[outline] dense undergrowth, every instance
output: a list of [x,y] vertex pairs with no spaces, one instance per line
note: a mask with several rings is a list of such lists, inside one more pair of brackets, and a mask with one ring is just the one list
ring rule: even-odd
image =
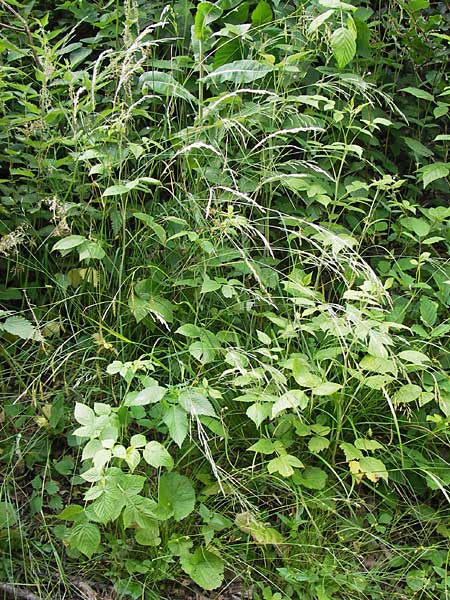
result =
[[0,429],[0,582],[43,598],[70,598],[73,577],[113,585],[118,598],[171,598],[171,585],[217,590],[235,583],[261,600],[296,598],[304,600],[449,598],[450,470],[450,327],[449,84],[447,78],[449,23],[446,3],[420,0],[378,2],[326,0],[218,0],[214,2],[74,1],[57,2],[0,0],[1,103],[0,252],[0,351],[2,363]]

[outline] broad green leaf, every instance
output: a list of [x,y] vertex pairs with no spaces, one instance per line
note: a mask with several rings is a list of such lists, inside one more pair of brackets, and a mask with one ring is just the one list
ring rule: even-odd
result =
[[131,446],[135,448],[141,448],[145,446],[147,442],[146,436],[142,434],[136,434],[131,437],[130,442],[130,446]]
[[381,374],[386,374],[391,373],[395,376],[397,376],[397,367],[393,359],[388,359],[377,356],[367,355],[360,361],[360,367],[363,371],[367,371],[374,372]]
[[202,328],[190,323],[189,323],[179,327],[175,332],[186,337],[191,338],[196,338],[201,337],[204,331]]
[[74,416],[77,422],[83,425],[88,426],[95,422],[96,418],[93,410],[88,406],[78,402],[75,405]]
[[319,453],[323,450],[328,448],[331,442],[327,438],[317,435],[312,437],[311,437],[308,443],[308,448],[311,452],[315,453]]
[[125,502],[124,498],[116,491],[106,490],[102,495],[93,502],[91,506],[99,522],[103,524],[117,520],[124,506]]
[[276,448],[273,441],[266,438],[263,438],[248,448],[247,451],[251,451],[256,452],[267,455],[273,454]]
[[356,10],[356,7],[349,3],[344,2],[341,0],[319,0],[319,4],[324,7],[326,8],[347,10],[354,11]]
[[359,460],[359,465],[362,472],[366,475],[368,479],[376,483],[380,478],[386,481],[388,480],[388,474],[385,466],[383,462],[378,459],[371,457],[364,457]]
[[139,213],[134,213],[134,217],[140,220],[153,230],[153,231],[162,245],[165,245],[167,237],[164,228],[155,221],[154,218],[149,215],[144,213],[138,212]]
[[160,386],[156,384],[145,388],[136,395],[128,394],[125,396],[124,403],[125,406],[144,406],[150,404],[154,404],[160,402],[167,392],[167,388]]
[[152,72],[147,72],[140,76],[139,80],[143,93],[147,93],[148,89],[167,98],[176,97],[191,102],[193,105],[197,103],[196,98],[183,86],[175,80],[173,76],[168,73],[157,71],[150,71]]
[[292,476],[294,472],[294,468],[303,468],[304,466],[302,462],[296,457],[292,455],[286,454],[273,459],[268,463],[267,468],[270,474],[277,472],[282,476],[286,478]]
[[128,447],[126,451],[124,459],[128,466],[131,472],[132,472],[136,469],[140,462],[141,458],[140,451],[133,447]]
[[124,528],[135,526],[143,528],[147,526],[148,522],[152,522],[155,518],[155,513],[157,506],[155,501],[139,495],[128,498],[122,516]]
[[238,85],[255,81],[262,78],[272,71],[274,68],[266,64],[253,60],[238,60],[221,66],[210,73],[201,80],[205,82],[221,83],[226,82],[231,82]]
[[307,33],[308,36],[311,35],[317,31],[321,26],[323,24],[334,14],[334,10],[330,9],[319,15],[313,19],[308,28]]
[[374,451],[378,449],[384,449],[383,445],[376,441],[376,440],[364,438],[357,438],[354,442],[355,447],[360,450],[369,451]]
[[178,402],[183,409],[192,416],[199,416],[201,415],[213,417],[217,417],[214,408],[209,400],[201,393],[193,389],[185,389],[180,392],[178,396]]
[[198,4],[194,22],[194,36],[196,40],[205,40],[208,36],[210,32],[207,26],[218,19],[222,14],[222,9],[218,6],[207,1],[203,1]]
[[177,522],[187,517],[194,510],[195,504],[195,492],[192,483],[187,477],[174,473],[166,473],[160,478],[159,491],[159,505],[168,510]]
[[447,177],[450,172],[450,163],[437,162],[421,167],[418,171],[421,175],[423,183],[425,189],[428,185],[436,180]]
[[272,407],[272,411],[271,418],[275,418],[278,414],[284,410],[291,409],[295,409],[304,410],[308,406],[309,400],[308,396],[301,390],[291,390],[282,395],[275,403]]
[[11,502],[7,501],[2,501],[0,504],[0,530],[4,529],[8,529],[16,524],[18,519],[17,511],[15,507]]
[[260,0],[251,15],[251,21],[254,26],[261,26],[265,24],[270,23],[273,19],[273,15],[272,10],[270,6],[266,0]]
[[116,184],[105,189],[102,194],[102,197],[108,197],[121,195],[126,194],[128,194],[130,190],[126,185],[122,184]]
[[57,518],[62,520],[73,521],[77,519],[84,512],[84,508],[82,506],[74,504],[69,504],[64,508],[62,512],[57,515]]
[[270,417],[272,413],[272,406],[268,403],[263,404],[259,403],[253,403],[246,411],[246,415],[255,423],[257,427],[260,427],[263,421]]
[[293,480],[295,483],[307,488],[307,489],[320,490],[325,488],[328,477],[326,472],[319,468],[315,467],[308,467],[302,472],[296,472],[294,475]]
[[420,313],[422,322],[431,327],[435,324],[437,319],[438,303],[433,301],[426,296],[422,296],[420,300]]
[[346,461],[348,462],[361,459],[363,456],[362,452],[352,444],[346,442],[342,442],[339,446],[343,451],[345,455]]
[[340,70],[342,69],[353,60],[356,54],[356,40],[354,32],[349,29],[341,27],[334,31],[331,37],[330,42],[334,57]]
[[401,224],[409,230],[415,233],[419,237],[424,237],[428,235],[430,231],[430,224],[426,220],[422,218],[410,217],[406,217],[400,220]]
[[426,355],[421,352],[417,351],[407,350],[408,351],[403,351],[398,354],[399,358],[409,363],[420,366],[427,365],[425,364],[430,363],[430,359]]
[[269,544],[277,546],[286,542],[282,535],[275,529],[260,521],[250,512],[246,511],[237,514],[235,518],[235,523],[238,528],[245,533],[249,533],[256,543],[265,545]]
[[[137,543],[144,546],[159,546],[161,542],[161,538],[159,536],[159,528],[157,520],[147,520],[145,528],[140,528],[135,531],[135,538]],[[141,589],[139,589],[140,594]]]
[[89,558],[91,558],[98,548],[101,540],[100,532],[97,526],[91,523],[86,522],[84,523],[80,523],[76,525],[70,530],[70,534],[68,539],[69,545],[77,550]]
[[152,441],[147,443],[143,451],[143,457],[146,462],[150,465],[156,468],[162,467],[166,467],[170,471],[173,467],[174,462],[171,456],[164,446],[160,443],[156,441]]
[[418,98],[430,101],[434,101],[434,99],[433,95],[432,95],[426,91],[415,87],[405,87],[398,91],[403,92],[405,92]]
[[183,409],[176,405],[170,405],[164,407],[162,419],[169,431],[169,434],[173,441],[180,447],[186,437],[188,430],[188,419],[187,414]]
[[416,139],[405,136],[403,139],[405,143],[413,152],[416,158],[425,157],[430,157],[434,154],[432,150],[424,145]]
[[180,558],[180,563],[182,568],[192,580],[204,590],[212,590],[217,588],[222,584],[224,576],[224,561],[219,555],[204,548],[198,547],[193,554],[189,553],[183,553]]
[[341,385],[336,383],[330,382],[325,382],[312,389],[312,393],[317,396],[327,396],[332,394],[336,392],[343,387]]
[[412,384],[406,384],[399,388],[395,393],[392,399],[394,404],[402,404],[412,402],[418,399],[422,392],[422,388],[420,386]]
[[57,250],[61,251],[65,251],[73,249],[87,241],[85,236],[78,235],[70,235],[60,240],[53,245],[52,252]]
[[106,255],[106,253],[100,245],[96,242],[89,240],[87,240],[77,248],[79,255],[79,260],[99,259],[99,260],[103,259]]
[[0,325],[0,329],[2,329],[8,333],[25,340],[31,340],[40,341],[43,339],[41,334],[31,322],[23,317],[19,316],[10,316]]

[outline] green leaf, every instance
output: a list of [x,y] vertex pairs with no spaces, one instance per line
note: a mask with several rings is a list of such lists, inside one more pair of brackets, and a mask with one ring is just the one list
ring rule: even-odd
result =
[[186,412],[178,406],[175,405],[165,406],[162,418],[164,423],[168,428],[170,437],[180,448],[186,436],[188,431],[188,418]]
[[428,185],[436,180],[447,177],[450,172],[450,163],[437,162],[421,167],[418,171],[421,175],[423,183],[425,189]]
[[311,452],[315,453],[319,453],[323,450],[328,448],[330,444],[330,442],[327,438],[320,436],[314,436],[312,437],[311,437],[308,443],[308,448]]
[[160,386],[155,383],[155,385],[152,385],[142,390],[136,395],[132,394],[128,394],[125,396],[124,403],[125,406],[144,406],[150,404],[154,404],[160,402],[167,392],[167,388]]
[[325,382],[312,389],[312,393],[317,396],[327,396],[332,394],[341,389],[342,385],[336,383],[330,382]]
[[74,413],[74,416],[77,422],[84,426],[88,426],[94,423],[96,419],[94,412],[91,408],[83,404],[76,401]]
[[273,15],[272,10],[269,4],[264,0],[260,0],[251,15],[251,21],[254,26],[260,26],[269,23],[273,20]]
[[320,27],[323,24],[333,15],[335,11],[332,9],[330,9],[321,14],[314,18],[312,22],[310,24],[307,31],[307,35],[309,36],[316,32]]
[[91,506],[99,522],[105,524],[112,521],[116,521],[120,515],[125,503],[125,501],[118,491],[112,490],[106,490],[103,494],[92,503]]
[[364,371],[377,372],[375,373],[384,374],[391,373],[395,376],[397,376],[397,368],[395,363],[392,359],[388,359],[378,356],[366,355],[361,361],[359,367]]
[[423,237],[427,236],[430,231],[430,225],[425,219],[412,217],[406,217],[400,220],[401,224],[409,230],[414,232],[418,237]]
[[87,241],[85,236],[78,235],[71,235],[62,239],[55,243],[52,249],[52,252],[57,250],[62,251],[66,251],[74,248],[82,244]]
[[332,33],[330,42],[334,57],[337,63],[339,69],[343,69],[348,64],[352,61],[356,54],[356,41],[354,32],[349,29],[341,27]]
[[68,504],[57,516],[57,518],[62,520],[73,521],[77,519],[80,515],[84,513],[84,508],[80,505],[72,504]]
[[16,524],[18,517],[17,512],[15,506],[11,502],[7,501],[2,501],[0,504],[0,529],[8,529]]
[[398,354],[399,358],[409,363],[419,366],[423,366],[430,362],[430,358],[421,352],[416,351],[412,351],[406,350],[408,351],[403,351]]
[[197,416],[202,415],[206,416],[217,417],[214,409],[210,401],[205,396],[194,389],[185,389],[180,392],[178,396],[178,401],[184,410],[192,416]]
[[291,390],[282,395],[275,403],[272,407],[272,411],[271,418],[275,418],[278,414],[284,410],[291,409],[297,409],[304,410],[308,406],[309,400],[308,396],[301,390]]
[[371,481],[375,482],[381,478],[387,481],[388,479],[388,474],[385,466],[383,462],[378,459],[371,457],[364,457],[359,460],[359,465],[361,470]]
[[156,441],[152,441],[147,443],[143,451],[143,457],[146,462],[150,465],[156,468],[162,467],[166,467],[170,471],[173,467],[174,462],[170,454],[163,445]]
[[180,521],[192,513],[195,507],[195,492],[192,483],[187,477],[174,473],[166,473],[160,478],[159,491],[159,505],[171,513],[176,521]]
[[157,505],[155,501],[139,495],[135,495],[127,499],[126,505],[123,511],[122,518],[125,529],[134,526],[145,528],[150,520],[151,523],[155,518],[155,513],[157,509]]
[[295,483],[307,488],[307,489],[320,490],[325,488],[328,477],[326,472],[319,468],[315,467],[308,467],[302,472],[296,472],[293,479]]
[[412,402],[417,400],[422,392],[422,388],[420,386],[412,384],[406,384],[401,387],[397,390],[393,396],[392,400],[394,404],[402,404]]
[[224,562],[221,557],[217,554],[200,547],[198,547],[193,554],[189,553],[184,553],[181,555],[180,562],[182,568],[191,579],[204,590],[212,590],[217,588],[222,584],[224,576]]
[[248,448],[247,451],[251,451],[256,452],[267,455],[273,454],[276,449],[275,445],[273,441],[266,438],[263,438]]
[[364,438],[357,438],[354,442],[355,447],[360,450],[369,451],[374,451],[378,449],[384,449],[383,445],[376,441],[376,440]]
[[438,307],[438,303],[433,301],[426,296],[422,296],[420,300],[420,311],[421,319],[423,323],[430,327],[434,326],[437,320]]
[[267,466],[269,473],[273,473],[277,472],[282,476],[286,478],[292,476],[294,473],[294,468],[303,468],[304,466],[302,462],[296,457],[292,455],[286,454],[273,459],[269,462]]
[[116,184],[105,189],[102,194],[102,197],[108,197],[126,194],[128,194],[130,190],[126,185],[122,184]]
[[272,406],[268,403],[263,404],[259,403],[253,403],[246,411],[246,415],[255,423],[258,428],[266,418],[271,417],[272,411]]
[[343,451],[345,455],[346,461],[347,462],[348,462],[361,459],[363,456],[362,452],[358,449],[352,444],[346,442],[342,442],[339,446]]
[[153,230],[153,231],[162,245],[165,245],[167,237],[164,228],[155,221],[153,217],[144,213],[138,212],[139,213],[134,213],[134,217],[140,220]]
[[205,1],[198,4],[194,22],[194,38],[197,40],[205,40],[209,34],[209,30],[208,25],[218,19],[222,14],[222,9],[216,5],[209,2]]
[[418,98],[430,101],[434,101],[434,96],[424,90],[414,87],[407,87],[400,90],[398,91],[403,92],[405,92]]
[[197,100],[187,89],[175,80],[173,76],[168,73],[157,71],[150,71],[152,72],[147,72],[140,76],[139,83],[141,85],[143,93],[147,93],[148,89],[167,98],[176,97],[187,101],[196,104]]
[[216,83],[231,82],[238,85],[255,81],[264,77],[274,69],[272,67],[266,64],[253,60],[239,60],[220,66],[199,81]]
[[0,327],[2,329],[12,335],[25,340],[31,340],[40,341],[43,339],[41,334],[31,322],[23,317],[19,316],[9,316]]
[[86,522],[84,523],[80,523],[76,525],[70,530],[70,534],[68,539],[69,545],[88,557],[89,559],[96,551],[100,544],[101,539],[100,532],[97,526],[91,523]]
[[191,338],[200,338],[205,330],[191,323],[187,323],[179,327],[175,332],[186,337]]

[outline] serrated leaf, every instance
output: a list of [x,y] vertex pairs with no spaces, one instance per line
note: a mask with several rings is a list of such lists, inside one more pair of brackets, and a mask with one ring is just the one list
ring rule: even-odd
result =
[[174,462],[171,456],[165,447],[160,443],[156,441],[152,441],[147,443],[143,451],[143,457],[146,462],[150,465],[156,468],[162,467],[166,467],[170,471],[173,467]]
[[328,448],[331,442],[327,438],[317,435],[310,438],[308,442],[308,448],[311,452],[315,453],[319,453],[323,450]]
[[356,54],[356,41],[354,32],[344,27],[341,27],[334,31],[331,37],[330,42],[334,57],[337,63],[339,69],[343,69],[348,64],[352,61]]
[[192,416],[199,416],[201,415],[213,417],[217,417],[214,409],[211,403],[204,395],[193,389],[187,389],[181,391],[178,396],[178,401],[184,410]]
[[94,501],[91,506],[99,522],[106,525],[109,522],[117,520],[125,504],[124,499],[116,491],[106,490],[103,494]]
[[286,454],[273,459],[268,463],[267,468],[270,474],[277,472],[282,476],[286,478],[292,476],[294,473],[294,468],[303,468],[304,466],[302,462],[296,457],[292,455]]
[[326,472],[319,468],[315,467],[308,467],[302,472],[297,472],[294,479],[295,483],[299,484],[308,489],[317,490],[321,490],[325,488],[328,477]]
[[171,513],[176,521],[181,521],[194,511],[196,497],[192,483],[188,478],[177,473],[166,473],[160,478],[159,491],[159,505]]
[[437,162],[421,167],[418,171],[421,175],[423,183],[425,189],[428,185],[436,180],[447,177],[450,172],[450,163]]
[[150,404],[154,404],[160,402],[167,392],[167,388],[155,384],[144,389],[137,393],[137,395],[132,394],[128,394],[125,396],[124,403],[125,406],[144,406]]
[[204,82],[211,82],[216,83],[231,82],[238,85],[240,84],[249,83],[264,77],[274,69],[272,67],[266,64],[253,60],[238,60],[221,66],[216,69],[200,80]]
[[204,590],[212,590],[217,588],[222,584],[224,576],[224,562],[220,556],[203,548],[197,548],[193,554],[189,553],[183,553],[180,558],[180,563],[182,568],[192,580]]
[[0,328],[10,334],[25,340],[31,340],[40,341],[43,339],[41,334],[31,322],[23,317],[19,316],[9,316],[0,326]]
[[175,405],[165,406],[162,419],[169,431],[169,435],[176,444],[181,447],[183,442],[186,437],[188,430],[188,419],[186,411]]
[[100,532],[97,526],[91,523],[79,523],[72,528],[68,539],[69,545],[77,550],[89,558],[96,552],[101,540]]
[[346,461],[347,462],[348,462],[361,459],[363,456],[362,452],[358,449],[352,444],[346,442],[342,442],[339,446],[343,451],[345,455]]

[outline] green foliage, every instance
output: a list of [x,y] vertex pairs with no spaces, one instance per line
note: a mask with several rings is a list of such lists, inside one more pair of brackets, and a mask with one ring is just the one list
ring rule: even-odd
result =
[[2,359],[0,526],[0,581],[33,586],[46,598],[70,595],[64,584],[89,566],[90,579],[108,580],[122,596],[135,598],[174,597],[186,578],[205,590],[231,587],[235,578],[262,600],[355,598],[443,598],[448,587],[450,378],[450,233],[448,132],[448,27],[444,3],[416,0],[402,3],[242,0],[101,3],[68,0],[52,11],[41,1],[21,7],[12,1],[0,4],[2,75],[0,90],[2,176],[0,180],[0,352]]

